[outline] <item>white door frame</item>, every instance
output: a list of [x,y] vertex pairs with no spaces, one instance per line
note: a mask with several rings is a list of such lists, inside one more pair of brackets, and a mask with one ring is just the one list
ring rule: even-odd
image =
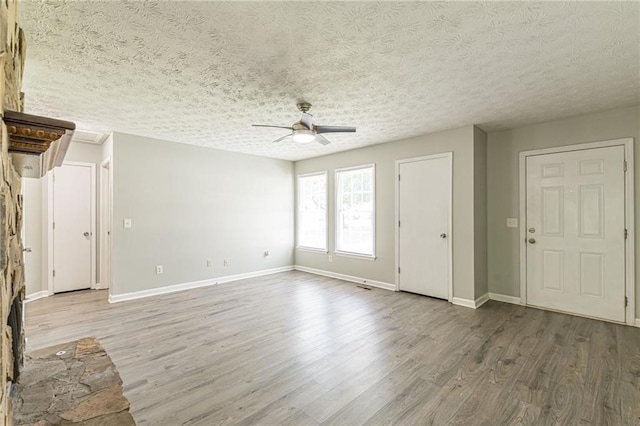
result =
[[634,205],[635,201],[634,190],[634,163],[633,138],[611,140],[564,146],[519,152],[519,210],[520,230],[519,234],[520,260],[520,300],[522,305],[527,305],[526,294],[527,287],[526,230],[526,159],[530,156],[602,148],[618,146],[624,146],[626,167],[625,178],[625,227],[628,232],[628,237],[625,241],[625,295],[627,299],[627,305],[625,313],[626,324],[634,325],[635,321],[635,221]]
[[111,237],[109,233],[111,229],[111,160],[109,156],[101,163],[100,172],[100,232],[100,281],[100,289],[111,288]]
[[400,259],[399,250],[399,243],[400,198],[400,165],[405,163],[444,158],[449,159],[450,179],[450,189],[449,210],[448,225],[447,229],[449,252],[448,278],[449,282],[448,295],[448,301],[452,303],[453,297],[453,223],[452,217],[453,212],[453,151],[431,155],[395,160],[395,181],[396,185],[395,192],[395,291],[400,291],[399,284],[399,263]]
[[[44,232],[47,243],[46,270],[46,279],[49,296],[54,294],[53,276],[54,262],[53,254],[54,240],[53,230],[54,186],[54,168],[53,173],[46,174],[47,184],[47,199],[46,226]],[[90,256],[91,260],[91,275],[90,288],[96,289],[96,222],[96,163],[72,161],[64,161],[62,165],[82,166],[89,167],[91,175],[91,230],[91,245],[90,243],[91,252]]]

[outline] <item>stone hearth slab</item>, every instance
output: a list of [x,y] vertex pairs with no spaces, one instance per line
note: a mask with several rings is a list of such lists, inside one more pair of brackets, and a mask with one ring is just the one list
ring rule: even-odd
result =
[[129,411],[129,403],[122,393],[122,381],[114,364],[95,338],[85,338],[79,340],[31,352],[26,355],[26,360],[14,398],[14,417],[16,425],[31,425],[35,426],[64,425],[126,426],[136,425]]

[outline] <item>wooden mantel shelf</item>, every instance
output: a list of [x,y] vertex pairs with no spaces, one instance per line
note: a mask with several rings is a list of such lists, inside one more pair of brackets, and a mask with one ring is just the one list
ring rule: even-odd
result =
[[39,178],[55,167],[62,164],[76,125],[72,122],[11,111],[5,111],[3,120],[7,128],[9,143],[8,149],[17,172],[22,176]]

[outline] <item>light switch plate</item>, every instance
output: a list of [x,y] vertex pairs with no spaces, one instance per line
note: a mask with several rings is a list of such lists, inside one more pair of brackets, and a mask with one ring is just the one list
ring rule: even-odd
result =
[[517,228],[518,226],[518,219],[516,218],[507,218],[507,221],[506,226],[509,228]]
[[123,221],[123,225],[125,229],[128,229],[132,228],[132,220],[128,218],[125,218]]

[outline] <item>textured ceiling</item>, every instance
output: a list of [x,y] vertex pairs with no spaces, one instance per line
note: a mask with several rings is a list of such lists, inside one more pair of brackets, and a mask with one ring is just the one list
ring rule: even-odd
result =
[[[117,131],[259,155],[294,160],[471,124],[492,130],[640,103],[640,2],[450,2],[220,2],[20,1],[22,20],[27,39],[27,61],[24,84],[26,112],[74,120],[80,129],[95,131]],[[317,124],[358,126],[355,134],[328,135],[332,145],[281,143],[270,143],[286,130],[251,128],[252,123],[290,125],[300,117],[295,105],[297,100],[309,100]]]

